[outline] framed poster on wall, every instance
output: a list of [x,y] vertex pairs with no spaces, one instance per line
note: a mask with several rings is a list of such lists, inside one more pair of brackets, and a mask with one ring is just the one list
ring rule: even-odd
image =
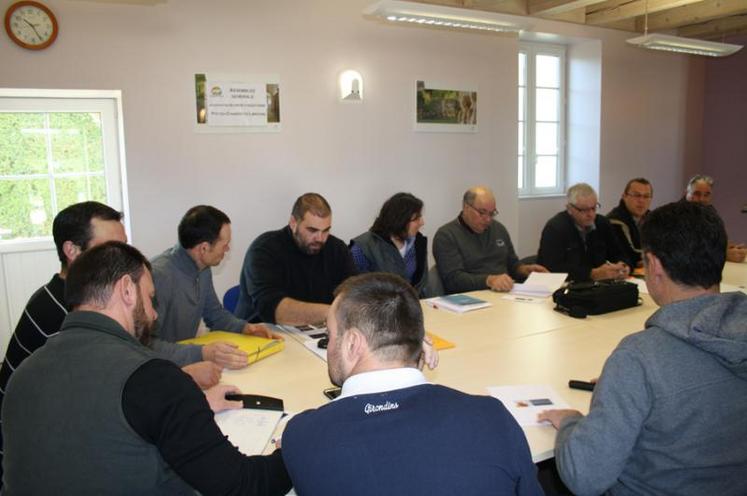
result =
[[473,88],[456,87],[453,85],[436,83],[419,80],[416,84],[416,101],[415,130],[429,132],[477,132],[477,90]]
[[242,75],[219,73],[198,73],[194,75],[195,99],[195,128],[196,132],[217,133],[258,132],[276,132],[281,130],[280,111],[280,89],[279,78],[274,75]]

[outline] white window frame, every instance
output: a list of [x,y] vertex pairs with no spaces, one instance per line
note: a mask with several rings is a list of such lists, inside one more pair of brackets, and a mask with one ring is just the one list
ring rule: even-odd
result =
[[[523,140],[524,148],[519,150],[517,156],[517,171],[519,156],[524,155],[522,188],[518,188],[519,198],[543,197],[564,195],[565,191],[566,169],[567,83],[567,51],[565,46],[540,43],[519,42],[519,52],[526,55],[525,76],[525,101],[519,101],[519,106],[523,106],[523,112],[525,125]],[[536,161],[535,142],[536,119],[535,104],[535,56],[544,54],[560,57],[560,76],[558,120],[556,186],[540,188],[534,186]],[[517,97],[521,87],[517,83]],[[517,133],[519,120],[517,114]]]
[[[0,88],[0,110],[22,112],[52,112],[56,111],[93,112],[101,114],[102,120],[102,136],[104,147],[105,174],[108,203],[115,209],[123,212],[124,216],[123,220],[127,237],[131,239],[123,124],[121,90],[73,90]],[[55,247],[50,232],[50,236],[29,240],[0,240],[0,253],[8,253],[41,250]]]

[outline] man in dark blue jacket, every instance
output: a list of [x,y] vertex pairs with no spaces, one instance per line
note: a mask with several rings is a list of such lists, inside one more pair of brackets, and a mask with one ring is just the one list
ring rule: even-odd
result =
[[283,436],[283,457],[298,494],[353,494],[357,495],[408,494],[448,495],[459,494],[506,494],[529,495],[542,494],[525,437],[520,427],[500,402],[494,398],[470,395],[445,387],[428,383],[418,367],[424,334],[423,315],[416,293],[404,279],[393,274],[371,273],[350,278],[339,287],[327,317],[329,331],[328,368],[332,382],[343,387],[340,397],[328,405],[299,414],[290,421]]

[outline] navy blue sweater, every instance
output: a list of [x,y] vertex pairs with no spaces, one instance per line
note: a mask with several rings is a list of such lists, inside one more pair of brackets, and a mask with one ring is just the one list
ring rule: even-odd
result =
[[310,410],[296,416],[289,423],[283,435],[283,458],[299,496],[309,495],[354,494],[358,496],[405,495],[539,495],[543,494],[523,431],[500,401],[490,397],[469,395],[443,386],[426,384],[393,391],[342,398],[315,410]]

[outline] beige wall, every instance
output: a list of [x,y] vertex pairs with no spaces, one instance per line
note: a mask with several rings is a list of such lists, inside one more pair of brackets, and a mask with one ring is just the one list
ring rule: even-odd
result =
[[[236,283],[246,247],[259,232],[283,226],[296,195],[314,189],[328,197],[334,209],[334,232],[345,241],[367,228],[384,198],[399,190],[411,191],[426,202],[426,235],[456,215],[463,190],[471,184],[486,183],[496,190],[501,218],[514,236],[521,255],[534,252],[541,227],[555,204],[516,200],[516,42],[514,38],[385,25],[363,19],[360,13],[369,0],[326,0],[222,1],[176,0],[154,7],[48,0],[62,27],[56,45],[41,53],[28,52],[3,41],[0,45],[0,87],[122,89],[133,242],[151,257],[175,242],[176,223],[187,208],[200,202],[216,205],[233,218],[233,251],[216,276],[219,292]],[[650,177],[657,187],[657,201],[673,198],[683,182],[682,164],[686,150],[688,59],[680,55],[647,53],[624,45],[624,33],[542,21],[537,27],[573,38],[597,38],[602,40],[601,165],[599,176],[603,203],[611,206],[628,177],[640,174]],[[194,72],[277,73],[281,79],[282,132],[273,134],[206,135],[193,133],[193,76]],[[434,80],[474,86],[479,90],[478,134],[414,133],[412,127],[416,79]],[[362,105],[342,105],[335,100],[337,73],[350,67],[363,73],[366,99]],[[0,1],[3,9],[12,2]]]

